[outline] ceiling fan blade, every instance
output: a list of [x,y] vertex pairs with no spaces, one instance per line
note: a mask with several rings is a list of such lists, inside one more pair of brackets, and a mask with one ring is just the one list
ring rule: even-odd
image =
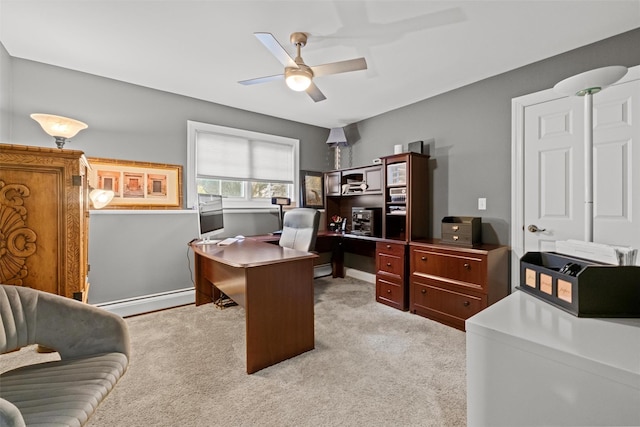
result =
[[291,56],[287,52],[280,44],[271,33],[256,32],[254,34],[257,39],[277,58],[280,63],[286,67],[297,67],[297,65]]
[[312,98],[314,102],[317,102],[325,100],[326,98],[325,96],[316,85],[312,82],[311,82],[310,86],[306,89],[306,93]]
[[257,78],[250,79],[237,82],[243,85],[251,85],[269,82],[284,79],[284,75],[282,74],[277,74],[279,75],[274,75]]
[[362,70],[367,70],[367,64],[365,58],[358,58],[356,59],[342,61],[319,65],[311,67],[315,77],[321,76],[341,73]]

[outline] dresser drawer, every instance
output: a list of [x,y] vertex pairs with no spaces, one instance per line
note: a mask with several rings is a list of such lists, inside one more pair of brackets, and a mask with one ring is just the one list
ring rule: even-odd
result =
[[442,240],[448,242],[452,244],[457,244],[467,246],[472,246],[474,243],[471,234],[462,232],[456,233],[445,233],[443,232],[442,236]]
[[379,302],[401,310],[406,310],[405,289],[402,282],[396,282],[392,280],[387,280],[378,276],[376,279],[376,300]]
[[411,257],[411,271],[412,275],[417,276],[425,275],[430,276],[436,276],[445,280],[449,279],[454,281],[465,282],[461,284],[468,284],[475,288],[482,288],[485,286],[486,270],[486,264],[482,256],[476,256],[453,252],[438,252],[427,249],[412,248]]
[[404,257],[400,257],[396,256],[378,253],[377,256],[377,267],[378,273],[385,273],[393,275],[399,278],[404,278]]
[[383,253],[389,255],[394,255],[400,257],[404,257],[406,245],[404,244],[391,243],[381,242],[377,242],[376,245],[376,251],[378,254]]
[[410,304],[410,310],[414,313],[437,320],[463,330],[465,320],[479,312],[487,306],[486,296],[480,295],[467,294],[450,289],[440,287],[435,283],[429,281],[421,282],[414,281],[411,283]]

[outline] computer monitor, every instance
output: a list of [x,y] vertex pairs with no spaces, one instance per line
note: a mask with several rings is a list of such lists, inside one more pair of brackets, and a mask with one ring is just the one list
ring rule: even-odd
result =
[[211,237],[220,234],[224,232],[222,196],[216,195],[198,194],[199,228],[199,235],[200,239],[207,240]]

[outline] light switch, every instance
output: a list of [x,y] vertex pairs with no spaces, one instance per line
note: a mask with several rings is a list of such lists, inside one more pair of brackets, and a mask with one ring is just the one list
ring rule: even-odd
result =
[[478,210],[486,210],[486,198],[478,198]]

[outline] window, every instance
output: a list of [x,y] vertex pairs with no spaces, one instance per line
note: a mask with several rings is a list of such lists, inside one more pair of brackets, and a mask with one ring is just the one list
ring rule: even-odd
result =
[[187,199],[187,207],[195,207],[197,194],[223,195],[225,208],[246,208],[271,207],[271,197],[289,197],[294,201],[298,192],[298,155],[299,141],[294,139],[196,122],[188,120]]

